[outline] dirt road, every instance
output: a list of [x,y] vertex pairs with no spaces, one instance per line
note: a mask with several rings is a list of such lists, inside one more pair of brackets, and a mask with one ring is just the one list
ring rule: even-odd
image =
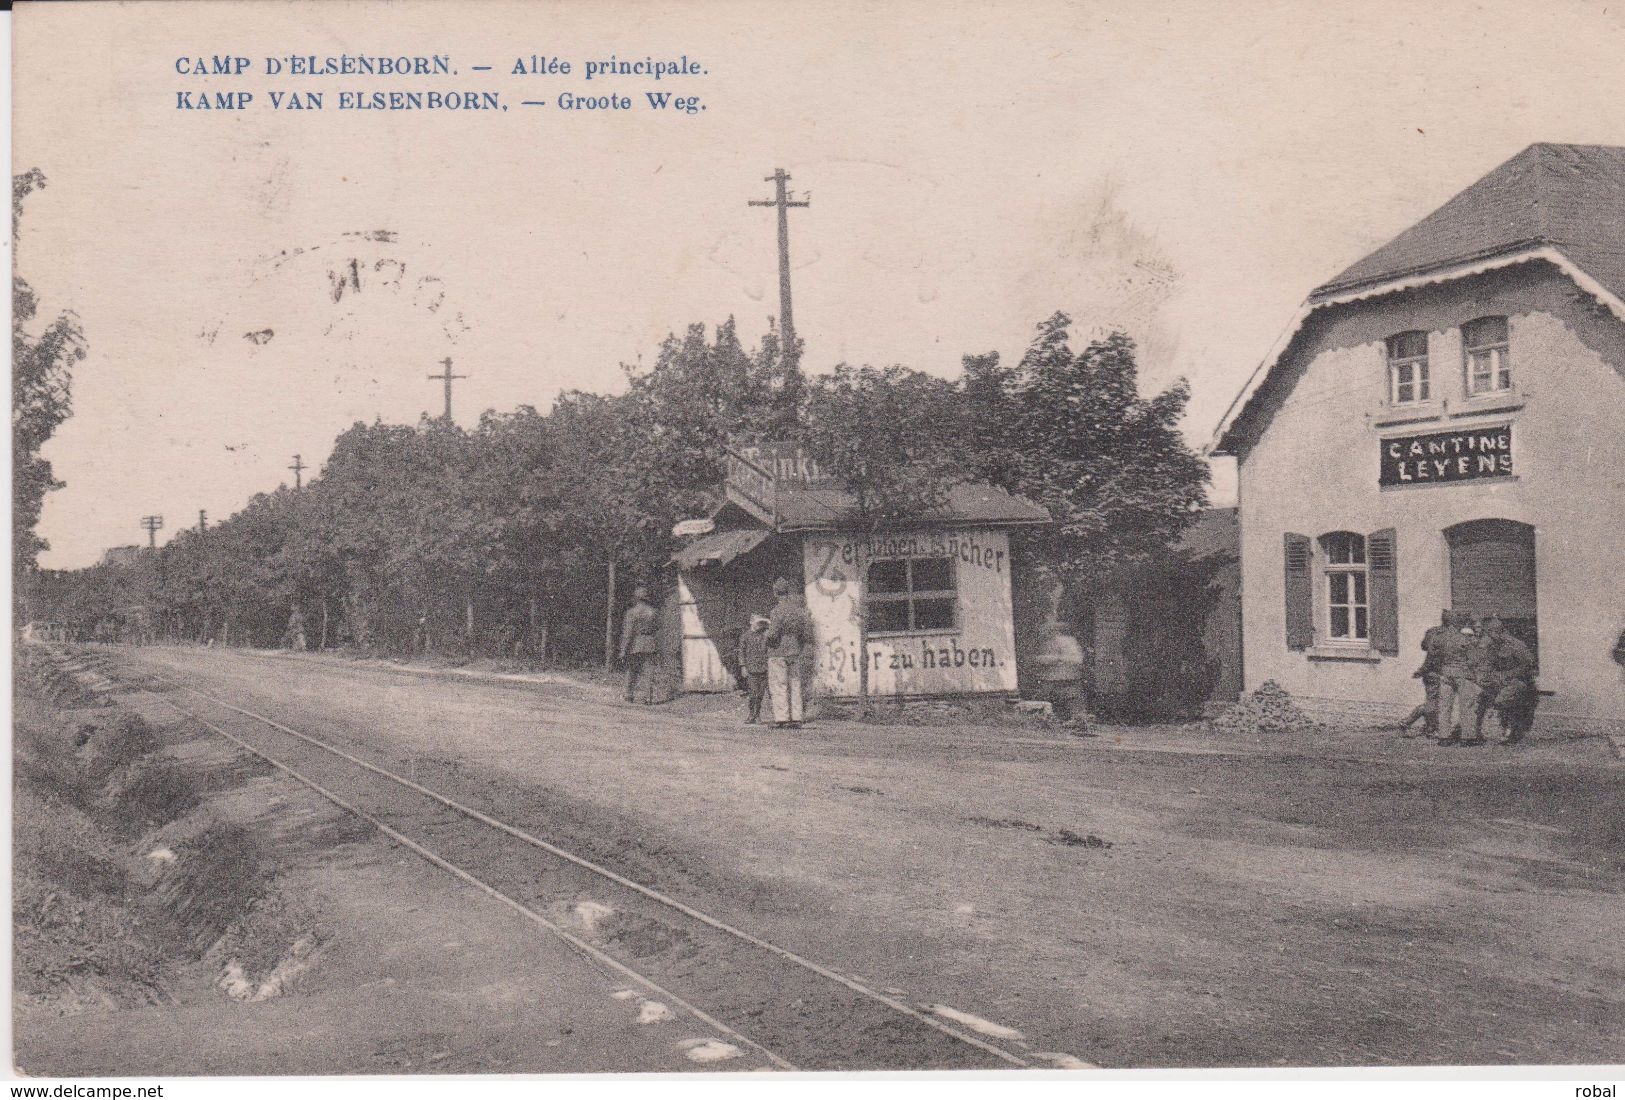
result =
[[509,684],[401,675],[334,661],[160,648],[114,652],[121,668],[178,678],[399,770],[705,911],[916,1004],[945,1006],[1032,1052],[1061,1053],[1109,1067],[1625,1061],[1624,770],[1603,741],[1541,742],[1523,749],[1452,750],[1362,729],[1268,744],[1223,742],[1195,730],[1103,728],[1087,741],[1021,728],[877,726],[825,721],[795,732],[742,727],[734,714],[627,708],[593,686]]

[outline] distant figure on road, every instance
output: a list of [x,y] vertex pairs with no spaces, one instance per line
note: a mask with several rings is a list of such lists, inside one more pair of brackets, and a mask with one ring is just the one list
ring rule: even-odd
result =
[[658,654],[659,613],[649,601],[649,592],[645,586],[639,585],[634,589],[634,602],[624,615],[620,651],[626,666],[625,698],[627,702],[641,702],[644,706],[654,703],[654,675]]
[[1533,655],[1524,643],[1507,632],[1501,620],[1493,616],[1483,621],[1484,636],[1481,644],[1484,648],[1485,674],[1479,701],[1477,719],[1477,736],[1481,738],[1484,717],[1490,709],[1496,710],[1503,732],[1502,744],[1514,744],[1521,740],[1532,728],[1535,707],[1539,697],[1536,686],[1536,663]]
[[1061,723],[1070,724],[1074,722],[1074,707],[1080,698],[1085,662],[1082,646],[1071,633],[1069,624],[1055,620],[1045,623],[1045,644],[1034,659],[1039,668],[1039,677],[1043,685],[1044,697],[1050,702],[1053,714]]
[[739,651],[739,664],[745,680],[748,703],[747,725],[758,723],[768,683],[769,649],[767,641],[768,617],[753,613],[749,629],[741,635]]
[[1440,690],[1440,651],[1439,640],[1450,628],[1452,613],[1448,610],[1442,610],[1440,623],[1428,629],[1424,634],[1421,645],[1425,660],[1412,677],[1421,679],[1425,693],[1425,701],[1414,709],[1398,728],[1408,736],[1409,728],[1420,719],[1424,720],[1424,732],[1426,736],[1437,738]]
[[813,641],[812,624],[807,612],[793,595],[791,583],[782,577],[775,580],[773,588],[777,601],[770,614],[766,637],[770,650],[768,668],[768,690],[773,720],[776,727],[799,728],[803,720],[803,687],[802,654]]
[[308,649],[304,619],[300,606],[295,605],[292,610],[283,640],[285,646],[296,652],[304,652]]

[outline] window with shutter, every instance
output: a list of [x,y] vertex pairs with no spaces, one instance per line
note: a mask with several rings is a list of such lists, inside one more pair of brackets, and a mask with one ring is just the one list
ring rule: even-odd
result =
[[1367,538],[1370,611],[1370,645],[1380,653],[1391,656],[1399,654],[1398,625],[1397,559],[1397,535],[1395,529],[1389,528],[1370,533]]
[[1308,649],[1313,643],[1313,586],[1311,540],[1308,536],[1292,533],[1284,533],[1284,557],[1285,633],[1287,646],[1291,649]]

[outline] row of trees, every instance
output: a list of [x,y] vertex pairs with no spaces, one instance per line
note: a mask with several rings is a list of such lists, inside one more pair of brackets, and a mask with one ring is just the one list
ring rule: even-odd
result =
[[[60,486],[49,462],[40,455],[42,447],[71,412],[72,368],[88,354],[85,337],[76,314],[64,311],[35,333],[30,332],[38,313],[37,299],[29,283],[13,273],[13,394],[12,398],[13,544],[14,593],[25,593],[40,552],[48,547],[36,530],[46,493]],[[13,242],[18,239],[24,200],[33,192],[46,186],[45,176],[37,167],[13,177]]]
[[987,481],[1047,506],[1057,523],[1027,536],[1017,583],[1030,599],[1048,599],[1057,584],[1082,602],[1115,565],[1146,559],[1174,541],[1204,499],[1207,466],[1185,446],[1177,429],[1188,395],[1182,382],[1149,399],[1140,397],[1132,342],[1116,335],[1073,352],[1064,313],[1044,321],[1022,361],[1008,367],[995,355],[967,357],[961,378],[945,380],[904,368],[842,368],[804,381],[786,366],[774,331],[747,350],[731,320],[709,334],[701,324],[665,342],[651,370],[631,370],[621,395],[567,394],[546,415],[528,407],[486,414],[471,431],[428,417],[415,425],[357,424],[339,436],[320,476],[302,489],[260,494],[238,514],[206,531],[181,531],[159,554],[58,577],[57,615],[86,635],[100,629],[265,646],[281,643],[296,607],[310,644],[586,661],[600,652],[609,577],[657,581],[676,544],[669,531],[676,520],[707,514],[719,501],[727,447],[750,442],[798,439],[857,500],[860,524],[878,530],[935,501],[955,480]]

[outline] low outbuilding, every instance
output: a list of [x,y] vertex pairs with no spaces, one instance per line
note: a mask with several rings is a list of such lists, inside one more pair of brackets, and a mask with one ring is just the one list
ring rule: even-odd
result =
[[[728,691],[735,688],[737,643],[751,616],[773,606],[772,581],[782,575],[801,591],[817,634],[814,659],[806,664],[809,686],[826,698],[860,695],[860,662],[867,659],[870,696],[908,698],[1015,693],[1018,688],[1012,596],[1012,531],[1050,523],[1045,509],[990,486],[964,483],[950,488],[939,505],[871,537],[861,534],[852,497],[827,479],[806,456],[789,445],[763,445],[730,456],[725,502],[703,527],[710,528],[676,554],[683,691]],[[867,654],[861,653],[860,622],[868,621]]]

